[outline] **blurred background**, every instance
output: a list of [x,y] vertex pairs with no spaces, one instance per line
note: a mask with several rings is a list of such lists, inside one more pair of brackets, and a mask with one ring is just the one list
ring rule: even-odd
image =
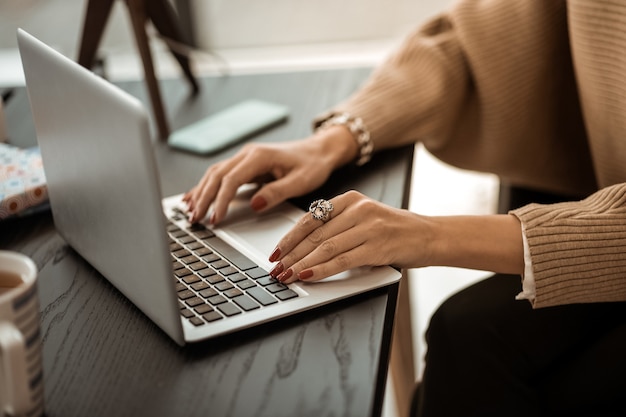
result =
[[[176,0],[171,3],[179,11],[185,36],[192,40],[194,49],[189,52],[196,76],[213,75],[226,65],[230,73],[273,72],[356,66],[376,66],[409,30],[445,9],[454,0],[318,0],[314,2],[298,0]],[[17,27],[21,27],[73,59],[77,59],[79,43],[87,0],[0,0],[0,88],[22,85],[23,79],[15,35]],[[481,214],[494,213],[497,207],[498,179],[491,175],[460,170],[443,164],[432,157],[418,145],[412,184],[410,209],[423,214]],[[421,375],[425,350],[423,335],[432,312],[451,293],[489,274],[485,272],[436,267],[410,271],[413,328],[416,375]],[[143,78],[143,74],[126,7],[123,1],[115,1],[98,53],[108,78],[115,80]],[[157,76],[163,78],[180,76],[178,67],[155,30],[149,27],[150,46],[154,59]],[[393,385],[389,383],[384,412],[385,417],[395,417],[397,413],[393,399]]]
[[[234,69],[260,66],[265,68],[280,69],[286,66],[301,65],[316,66],[335,63],[370,63],[384,53],[413,26],[440,11],[451,0],[345,0],[341,1],[321,0],[314,2],[299,0],[171,0],[174,7],[181,12],[185,34],[192,38],[197,48],[195,62],[199,69],[210,71],[211,56],[223,57]],[[87,0],[1,0],[0,5],[0,53],[3,59],[1,69],[3,79],[10,76],[7,66],[16,55],[15,31],[20,26],[72,58],[77,56]],[[123,1],[116,1],[99,49],[99,56],[106,59],[113,74],[129,72],[127,66],[136,61],[135,46],[127,12]],[[166,47],[156,37],[152,37],[153,53],[159,57]],[[167,61],[159,63],[160,75],[167,76]]]

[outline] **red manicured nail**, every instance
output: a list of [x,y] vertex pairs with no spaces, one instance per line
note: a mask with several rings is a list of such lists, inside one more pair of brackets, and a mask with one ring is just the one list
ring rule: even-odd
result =
[[274,262],[277,261],[280,256],[281,253],[280,248],[276,247],[270,256],[269,259],[270,262]]
[[292,276],[293,272],[294,271],[290,268],[278,275],[277,279],[282,282],[286,281],[288,279]]
[[313,276],[313,272],[311,269],[307,269],[302,271],[298,274],[299,279],[302,280],[306,280],[312,277]]
[[261,196],[256,195],[253,199],[252,199],[250,204],[252,209],[255,211],[259,211],[261,210],[267,206],[267,201]]
[[275,278],[280,274],[282,273],[284,269],[284,265],[280,262],[270,271],[270,276],[274,277]]

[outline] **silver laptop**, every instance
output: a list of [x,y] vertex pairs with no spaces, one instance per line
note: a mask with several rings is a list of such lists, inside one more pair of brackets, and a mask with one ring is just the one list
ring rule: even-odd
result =
[[288,203],[261,215],[252,212],[248,202],[250,187],[244,186],[229,208],[228,217],[217,227],[189,224],[183,212],[182,194],[162,199],[146,111],[138,100],[55,51],[20,28],[17,36],[33,116],[47,180],[51,208],[57,230],[70,245],[175,341],[182,345],[263,323],[356,294],[397,282],[402,274],[390,267],[358,268],[316,283],[297,283],[286,286],[267,276],[271,266],[267,259],[278,241],[304,213]]

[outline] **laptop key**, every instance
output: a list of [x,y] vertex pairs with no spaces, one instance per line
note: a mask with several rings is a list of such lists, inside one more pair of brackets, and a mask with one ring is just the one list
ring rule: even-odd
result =
[[254,268],[246,271],[247,275],[254,279],[257,279],[265,276],[269,276],[269,273],[260,267],[258,267],[258,266]]
[[222,303],[227,302],[227,299],[223,297],[224,296],[218,294],[208,299],[209,302],[214,305],[218,305]]
[[186,304],[191,307],[195,307],[196,306],[204,303],[204,301],[200,298],[196,296],[193,297],[185,300],[185,302]]
[[209,255],[213,253],[209,248],[203,246],[195,250],[194,249],[194,253],[200,256],[204,256]]
[[216,269],[218,269],[218,270],[223,268],[230,267],[230,264],[226,261],[221,259],[213,262],[211,262],[211,266]]
[[181,309],[181,315],[186,318],[189,318],[194,317],[194,313],[192,311],[185,307],[184,309]]
[[263,286],[267,286],[271,284],[279,283],[279,281],[277,279],[270,276],[266,276],[268,277],[263,277],[257,280],[257,283]]
[[278,298],[283,301],[294,298],[298,297],[298,294],[294,291],[290,289],[286,289],[286,290],[281,291],[274,294]]
[[233,298],[242,294],[243,294],[242,291],[236,288],[231,288],[223,292],[224,296],[225,295],[229,298]]
[[218,274],[217,273],[217,272],[211,268],[208,268],[198,271],[198,274],[204,278]]
[[248,311],[253,310],[259,308],[259,306],[253,299],[248,296],[244,294],[240,295],[240,296],[233,298],[232,302],[234,302],[241,308],[245,311]]
[[187,250],[183,248],[180,249],[172,252],[175,257],[178,258],[184,258],[185,256],[189,256],[191,253]]
[[246,291],[248,294],[261,304],[265,306],[273,304],[279,302],[262,288],[257,286],[258,287],[251,288]]
[[248,280],[245,275],[242,274],[238,272],[234,274],[232,274],[227,276],[228,280],[235,283],[239,283],[239,282],[244,280]]
[[198,259],[196,256],[192,255],[189,255],[179,259],[181,262],[187,265],[194,263],[198,261]]
[[187,235],[188,236],[184,236],[180,238],[179,237],[179,241],[185,244],[189,244],[196,241],[194,237]]
[[207,322],[211,322],[222,319],[223,317],[217,311],[213,311],[202,315],[203,319],[207,321]]
[[219,294],[218,293],[215,289],[211,288],[206,288],[208,289],[202,290],[198,293],[203,297],[206,298],[210,298],[215,296]]
[[241,312],[241,311],[235,304],[231,303],[222,303],[224,304],[220,304],[216,307],[225,315],[227,316],[231,316],[242,313]]
[[193,241],[187,245],[188,248],[194,251],[204,247],[201,243],[197,241]]
[[184,300],[188,299],[194,296],[196,294],[192,291],[187,289],[179,292],[178,291],[178,295],[179,299]]
[[194,262],[194,263],[189,265],[189,269],[190,268],[194,271],[198,271],[209,267],[203,262],[197,261],[199,262]]
[[195,275],[191,274],[182,278],[182,281],[186,283],[187,284],[192,284],[200,281],[200,278]]
[[213,309],[210,305],[204,304],[203,304],[196,306],[194,309],[197,313],[202,315],[211,311],[213,311]]
[[193,273],[188,269],[186,268],[182,268],[174,271],[174,275],[180,278],[184,277]]
[[222,275],[218,274],[214,274],[214,275],[206,277],[205,280],[210,283],[212,284],[216,284],[220,282],[224,281],[224,277]]
[[214,233],[205,227],[203,224],[199,223],[193,223],[195,224],[191,224],[188,228],[193,234],[197,236],[201,239],[206,239],[211,237],[214,236]]
[[233,286],[230,282],[226,281],[223,281],[215,285],[215,288],[220,291],[222,291],[222,292],[230,289],[234,287]]
[[202,256],[202,260],[203,260],[208,263],[209,263],[220,260],[221,258],[216,254],[211,252],[205,256]]
[[216,236],[205,240],[205,242],[236,266],[242,270],[246,270],[258,266],[252,261],[244,255],[224,241]]
[[272,293],[276,293],[284,290],[288,288],[286,285],[279,282],[276,282],[266,287],[266,290],[270,291]]
[[220,269],[220,273],[226,276],[232,275],[238,273],[238,270],[234,267],[229,265],[229,266]]
[[246,278],[245,280],[239,281],[237,282],[237,286],[244,290],[256,286],[256,284],[250,279]]
[[204,325],[205,324],[200,318],[196,317],[192,317],[189,321],[196,326]]
[[191,288],[196,291],[201,291],[211,287],[209,285],[209,284],[203,281],[199,281],[201,282],[196,282],[191,285]]

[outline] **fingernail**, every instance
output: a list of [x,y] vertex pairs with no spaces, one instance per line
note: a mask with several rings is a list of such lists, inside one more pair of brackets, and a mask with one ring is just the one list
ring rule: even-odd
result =
[[280,262],[270,271],[270,275],[275,278],[280,274],[282,273],[284,269],[284,265]]
[[216,221],[216,214],[215,212],[211,212],[209,219],[209,224],[214,225],[215,225]]
[[311,269],[307,269],[298,273],[298,278],[301,280],[306,280],[312,277],[313,276],[313,272]]
[[270,256],[269,259],[270,262],[274,262],[277,261],[280,256],[281,252],[279,247],[276,247]]
[[278,275],[277,279],[282,282],[286,281],[288,279],[292,276],[293,272],[291,268],[290,268]]
[[266,207],[267,206],[267,202],[262,196],[258,195],[252,199],[250,204],[252,209],[255,211],[259,211]]

